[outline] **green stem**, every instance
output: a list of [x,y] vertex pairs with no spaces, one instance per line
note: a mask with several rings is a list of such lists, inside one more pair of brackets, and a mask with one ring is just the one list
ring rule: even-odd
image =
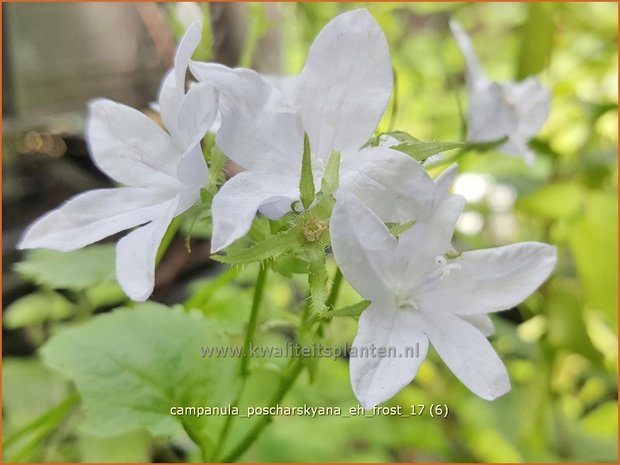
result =
[[244,350],[243,357],[241,361],[241,373],[243,378],[247,378],[248,374],[248,367],[250,359],[250,350],[256,330],[258,319],[258,313],[263,294],[267,273],[267,266],[260,265],[254,292],[254,294],[249,323],[244,343]]
[[204,437],[196,431],[194,429],[189,423],[188,421],[183,420],[182,423],[183,428],[189,437],[198,447],[201,455],[201,459],[204,463],[208,462],[208,446],[205,444]]
[[[259,436],[262,431],[272,420],[272,416],[261,416],[252,428],[232,451],[224,458],[223,462],[228,463],[235,462],[255,441]],[[269,404],[270,407],[273,407],[280,403],[303,369],[303,363],[302,359],[298,358],[292,361],[288,373],[284,378],[278,389],[274,394]]]
[[181,224],[181,217],[180,215],[173,219],[168,228],[162,240],[157,253],[156,258],[156,266],[160,263],[162,259],[169,247]]
[[[236,461],[256,440],[262,431],[272,420],[272,416],[262,416],[253,427],[232,451],[224,458],[223,462],[228,463]],[[302,358],[295,358],[290,363],[287,374],[284,377],[278,389],[274,394],[269,404],[272,407],[279,404],[303,370],[304,364]],[[325,302],[326,305],[329,309],[335,305],[343,278],[340,268],[338,268],[334,276],[332,286],[328,297]],[[307,318],[302,318],[302,326],[307,327],[311,326],[316,320],[314,316]],[[308,310],[311,307],[307,304],[304,310]],[[229,426],[225,425],[223,429],[229,429]],[[222,442],[218,446],[221,450]]]
[[325,303],[329,310],[334,307],[338,297],[343,277],[341,270],[337,268],[333,278],[333,282],[330,291],[329,295]]
[[[259,308],[261,303],[267,275],[267,266],[260,266],[255,287],[249,323],[244,342],[244,348],[243,357],[241,360],[241,373],[242,379],[236,396],[233,402],[233,406],[238,407],[245,388],[249,373],[248,366],[249,366],[251,345],[253,341],[257,326]],[[227,416],[218,440],[217,445],[213,453],[214,458],[218,456],[224,448],[231,428],[234,417],[233,415]]]

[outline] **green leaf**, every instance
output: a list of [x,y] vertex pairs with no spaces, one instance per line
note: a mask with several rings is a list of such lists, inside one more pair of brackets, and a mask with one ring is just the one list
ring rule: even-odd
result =
[[15,265],[15,269],[22,277],[39,285],[55,289],[63,289],[82,290],[94,285],[115,280],[115,248],[113,244],[104,244],[91,246],[71,252],[60,252],[51,250],[39,249],[26,252],[26,259]]
[[530,3],[527,5],[528,11],[528,15],[523,27],[521,37],[521,47],[518,62],[517,75],[517,79],[521,80],[531,75],[537,74],[545,69],[550,61],[553,42],[554,26],[551,11],[554,6],[550,4],[538,3]]
[[291,229],[284,231],[242,250],[229,250],[227,255],[212,255],[211,258],[215,261],[236,265],[243,265],[255,262],[266,260],[287,252],[295,250],[300,246],[300,232],[295,226]]
[[370,305],[371,301],[367,300],[364,300],[352,305],[351,305],[332,311],[327,314],[328,317],[338,317],[349,316],[356,317],[360,316],[363,311]]
[[[87,323],[58,333],[42,348],[42,355],[49,366],[75,382],[86,411],[84,429],[92,434],[114,435],[143,428],[158,436],[174,434],[197,418],[171,415],[170,408],[177,406],[223,406],[230,402],[235,391],[234,374],[236,366],[233,359],[219,358],[202,358],[200,350],[203,345],[222,346],[223,340],[199,312],[186,313],[180,308],[172,309],[156,303],[144,303],[132,310],[124,308],[97,317]],[[201,427],[210,423],[207,416],[198,419]]]
[[337,190],[339,183],[339,172],[341,157],[341,153],[333,150],[329,158],[323,175],[321,189],[324,194],[331,194]]
[[305,210],[307,210],[313,202],[315,193],[315,188],[312,170],[311,159],[311,152],[308,134],[304,133],[304,146],[302,162],[302,170],[300,182],[300,199]]
[[76,306],[59,293],[52,291],[40,291],[25,296],[10,304],[4,311],[4,326],[8,329],[15,329],[42,323],[46,321],[58,321],[66,318],[75,313]]
[[462,142],[427,142],[416,140],[399,144],[391,148],[402,152],[408,155],[418,161],[424,161],[433,155],[447,151],[462,148],[466,145]]
[[388,229],[393,236],[397,237],[399,236],[411,228],[416,222],[415,220],[412,221],[404,223],[396,223],[390,224],[388,225]]

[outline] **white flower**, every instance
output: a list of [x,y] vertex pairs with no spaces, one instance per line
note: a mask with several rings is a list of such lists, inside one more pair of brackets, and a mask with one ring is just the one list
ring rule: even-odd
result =
[[200,38],[200,24],[194,24],[179,45],[175,59],[175,68],[163,79],[159,97],[161,115],[169,133],[141,112],[109,100],[99,99],[90,103],[86,134],[93,160],[100,169],[124,187],[94,190],[76,196],[57,209],[46,214],[27,229],[18,247],[22,249],[45,248],[63,251],[75,250],[124,230],[138,227],[119,241],[116,250],[116,273],[118,281],[128,296],[135,300],[146,300],[153,290],[156,253],[160,243],[172,219],[188,209],[199,199],[201,187],[206,183],[208,171],[200,147],[200,141],[215,117],[217,102],[216,93],[212,86],[204,84],[194,86],[185,94],[185,78],[190,55]]
[[[463,199],[446,191],[457,171],[450,169],[436,180],[434,214],[417,222],[397,239],[390,234],[384,223],[353,195],[347,195],[336,204],[331,220],[330,231],[334,256],[345,277],[362,296],[373,302],[360,316],[358,332],[353,344],[350,371],[353,390],[362,405],[369,408],[392,397],[414,378],[427,353],[429,341],[452,371],[470,390],[482,398],[492,400],[506,393],[511,387],[505,367],[486,338],[494,329],[486,313],[507,309],[518,304],[529,295],[548,277],[556,262],[555,248],[542,243],[528,242],[490,249],[465,252],[453,259],[447,258],[455,223],[463,207]],[[386,350],[396,350],[396,357],[369,356],[369,347]],[[409,347],[419,348],[419,356],[406,356]]]
[[300,75],[292,78],[265,78],[248,69],[230,69],[218,64],[190,63],[190,69],[199,81],[212,83],[219,89],[222,125],[217,134],[217,144],[227,156],[247,170],[231,178],[215,196],[212,207],[213,217],[212,251],[221,250],[247,233],[258,210],[274,220],[291,210],[291,203],[298,200],[304,132],[309,136],[315,187],[319,187],[324,168],[332,151],[342,152],[340,190],[351,190],[385,221],[398,221],[415,216],[428,207],[431,184],[418,162],[399,152],[382,147],[360,149],[369,139],[384,113],[392,92],[393,78],[388,46],[384,34],[366,9],[341,14],[324,27],[311,47],[304,69]]
[[519,82],[495,82],[487,78],[477,58],[470,40],[458,23],[451,21],[450,27],[464,56],[466,63],[466,79],[469,96],[467,139],[473,142],[486,142],[500,139],[507,136],[508,140],[498,149],[504,154],[522,157],[528,163],[533,163],[534,155],[526,143],[540,131],[549,114],[551,97],[549,92],[536,78],[531,77]]

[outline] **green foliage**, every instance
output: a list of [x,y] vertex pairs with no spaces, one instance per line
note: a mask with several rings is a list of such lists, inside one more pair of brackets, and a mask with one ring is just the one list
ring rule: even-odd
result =
[[203,428],[206,422],[202,419],[199,425],[188,426],[185,419],[194,417],[171,416],[170,408],[175,406],[224,405],[231,401],[230,394],[235,379],[226,360],[201,357],[200,347],[204,345],[222,345],[223,340],[202,315],[196,312],[186,313],[180,308],[174,309],[148,302],[133,309],[118,309],[110,314],[103,315],[85,324],[68,329],[53,337],[42,349],[43,358],[48,365],[76,383],[87,413],[84,425],[85,430],[100,435],[114,435],[142,428],[157,436],[174,434],[181,428]]
[[[493,315],[496,332],[491,341],[508,367],[513,387],[509,394],[491,403],[472,397],[432,351],[414,380],[386,405],[448,404],[449,418],[413,417],[281,417],[270,423],[270,418],[234,419],[225,435],[224,418],[173,417],[170,406],[210,406],[236,403],[240,408],[273,404],[354,407],[346,358],[303,358],[302,363],[271,356],[252,359],[242,390],[238,385],[239,359],[201,358],[200,346],[241,346],[246,336],[258,265],[271,269],[255,324],[255,344],[282,347],[289,343],[342,347],[351,343],[357,328],[356,319],[368,305],[345,280],[334,294],[328,276],[337,275],[329,253],[328,226],[338,180],[340,153],[330,156],[317,194],[306,137],[300,186],[303,209],[274,222],[259,216],[246,237],[212,259],[232,266],[189,284],[184,309],[149,303],[96,315],[92,310],[124,304],[125,298],[114,278],[114,245],[95,246],[69,253],[32,250],[16,268],[19,276],[40,288],[5,307],[4,324],[10,334],[38,334],[28,340],[55,371],[50,373],[37,356],[5,357],[3,365],[3,460],[11,461],[153,461],[155,450],[181,450],[185,455],[166,459],[201,462],[233,457],[245,461],[398,461],[517,462],[617,461],[617,4],[548,4],[380,3],[366,4],[385,32],[390,46],[398,94],[370,144],[377,145],[381,135],[395,138],[395,148],[421,162],[433,176],[446,164],[458,160],[460,173],[480,174],[484,192],[468,205],[453,241],[458,250],[491,247],[521,240],[539,240],[557,245],[559,260],[553,278],[513,312]],[[466,108],[462,58],[446,26],[448,17],[457,19],[469,32],[486,73],[493,79],[521,79],[536,73],[554,94],[550,119],[529,146],[538,154],[533,166],[495,152],[504,139],[484,144],[460,143],[461,110]],[[281,38],[283,53],[276,52],[286,74],[299,73],[315,34],[338,13],[357,6],[332,3],[290,5],[249,5],[241,63],[270,73],[272,41],[261,40],[268,30]],[[225,157],[209,135],[203,144],[211,171],[200,205],[183,216],[165,236],[170,242],[179,226],[189,239],[210,237],[210,203],[222,182]],[[211,5],[203,5],[203,41],[194,58],[202,61],[212,55]],[[243,455],[235,452],[257,427],[261,433]],[[396,237],[412,224],[388,224]],[[181,35],[181,25],[174,17],[174,34]],[[425,160],[442,153],[442,161]],[[199,450],[181,433],[182,428]]]
[[544,3],[531,3],[527,5],[527,19],[522,27],[520,52],[519,56],[517,74],[516,79],[521,80],[527,78],[528,76],[535,75],[547,68],[550,60],[553,45],[554,25],[552,14],[552,6]]
[[41,286],[57,289],[83,290],[100,283],[115,281],[114,244],[105,244],[92,246],[66,253],[42,249],[37,249],[27,252],[24,260],[15,266],[16,271],[24,278]]
[[42,323],[49,320],[56,321],[62,320],[72,315],[75,311],[75,305],[73,304],[60,294],[52,291],[40,291],[25,296],[15,301],[4,310],[4,327],[8,329],[16,329]]

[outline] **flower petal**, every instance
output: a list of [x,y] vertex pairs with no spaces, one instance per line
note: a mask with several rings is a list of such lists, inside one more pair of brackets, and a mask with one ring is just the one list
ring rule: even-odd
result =
[[476,88],[483,86],[488,82],[483,69],[477,57],[470,39],[460,25],[455,20],[450,20],[449,25],[452,32],[463,55],[466,63],[466,72],[467,84],[470,91]]
[[531,294],[548,278],[556,263],[556,248],[546,244],[534,242],[524,242],[502,247],[465,252],[453,261],[460,269],[451,271],[443,280],[436,280],[424,287],[418,298],[418,302],[425,308],[432,309],[433,312],[450,312],[464,315],[486,313],[508,309],[520,303]]
[[393,289],[397,287],[402,278],[402,269],[400,259],[396,253],[396,239],[390,233],[382,221],[375,215],[358,199],[350,194],[339,198],[334,208],[330,223],[330,233],[334,257],[343,274],[354,288],[364,297],[376,303],[393,304]]
[[195,191],[199,194],[199,189],[207,185],[208,177],[208,168],[204,158],[200,142],[190,147],[182,157],[177,170],[177,176],[181,184],[185,190],[189,189]]
[[176,169],[179,159],[175,156],[179,152],[173,145],[169,135],[144,114],[130,107],[105,99],[98,99],[90,102],[90,113],[86,132],[93,160],[101,170],[120,183],[132,186],[174,187],[178,185],[176,178]]
[[508,102],[505,97],[504,90],[501,83],[491,82],[486,85],[478,88],[470,92],[469,97],[467,140],[474,142],[484,142],[497,140],[516,133],[519,122],[519,117],[516,106]]
[[407,261],[406,277],[411,283],[418,282],[429,271],[429,267],[435,267],[435,257],[443,255],[451,249],[451,242],[456,222],[464,207],[465,202],[462,196],[452,194],[447,191],[457,173],[457,165],[452,165],[441,174],[435,181],[433,206],[430,214],[425,218],[418,219],[414,225],[399,237],[398,246],[398,251]]
[[203,83],[199,83],[192,86],[182,100],[178,109],[177,124],[177,133],[173,134],[184,144],[184,148],[199,144],[202,139],[214,123],[218,110],[218,100],[216,91],[212,85]]
[[420,329],[420,323],[414,312],[390,307],[382,307],[372,304],[360,315],[358,331],[352,345],[349,367],[353,391],[363,407],[368,409],[391,398],[414,379],[422,362],[426,357],[428,348],[428,339]]
[[430,342],[444,362],[463,384],[474,393],[485,400],[493,400],[501,396],[510,390],[510,381],[505,366],[489,342],[480,331],[470,324],[457,316],[433,311],[432,315],[420,311],[420,317],[423,321],[424,331]]
[[541,84],[539,80],[533,77],[529,77],[524,80],[516,83],[507,83],[503,84],[506,97],[507,100],[515,104],[520,118],[517,133],[524,141],[528,141],[538,133],[546,121],[550,111],[551,101],[551,96],[550,91]]
[[490,317],[486,314],[477,314],[473,315],[459,315],[459,317],[468,322],[478,329],[486,338],[494,334],[495,330],[494,324]]
[[383,147],[375,147],[356,151],[344,151],[340,170],[340,189],[336,194],[336,198],[344,191],[351,192],[382,220],[386,222],[407,222],[428,214],[432,205],[434,185],[432,180],[419,163],[403,153]]
[[119,283],[127,295],[134,301],[146,301],[152,292],[154,287],[155,262],[159,246],[174,215],[177,205],[178,199],[173,199],[159,206],[160,216],[149,223],[131,232],[119,241],[116,248],[116,276]]
[[307,61],[300,76],[296,103],[300,105],[305,129],[309,136],[313,152],[320,158],[326,159],[332,151],[361,147],[372,134],[386,109],[392,91],[393,77],[388,45],[382,30],[366,9],[359,9],[339,15],[324,27],[315,40],[309,52]]
[[170,198],[170,192],[152,188],[134,188],[128,187],[88,191],[71,199],[60,207],[49,212],[29,226],[18,245],[20,249],[44,248],[62,251],[68,251],[77,249],[129,228],[143,224],[158,216],[161,204]]
[[179,42],[176,52],[174,62],[176,88],[177,88],[181,96],[185,94],[185,83],[187,72],[191,58],[201,39],[201,33],[202,25],[198,22],[194,22],[188,28]]
[[211,83],[221,93],[219,102],[222,123],[217,133],[217,144],[229,158],[250,171],[268,173],[286,173],[299,176],[301,169],[301,161],[303,150],[303,130],[299,118],[291,104],[276,87],[270,84],[254,71],[246,69],[233,69],[217,64],[191,62],[190,67],[192,72],[200,82]]
[[213,231],[211,249],[212,253],[219,251],[226,247],[247,233],[258,210],[261,206],[284,200],[290,205],[294,200],[299,198],[299,189],[295,180],[284,176],[258,174],[249,172],[242,172],[229,179],[214,197],[212,206],[213,222]]

